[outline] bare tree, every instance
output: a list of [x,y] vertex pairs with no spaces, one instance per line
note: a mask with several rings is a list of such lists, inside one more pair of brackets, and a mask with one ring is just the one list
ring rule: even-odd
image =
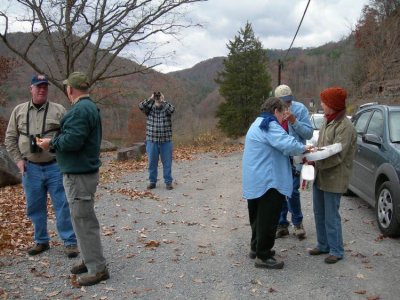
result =
[[[2,0],[0,11],[0,37],[8,48],[39,73],[47,74],[51,82],[62,91],[62,82],[72,71],[85,69],[92,84],[109,78],[114,78],[145,71],[150,69],[158,64],[154,61],[157,54],[156,50],[160,43],[155,42],[155,38],[165,35],[176,37],[183,28],[200,25],[191,23],[185,12],[189,5],[206,0],[39,0]],[[116,63],[116,58],[124,53],[129,47],[133,54],[131,58],[137,63],[137,67],[129,70],[122,60]],[[17,39],[12,39],[9,34],[20,30],[22,25],[30,34],[30,38],[23,42]],[[36,46],[43,50],[42,56],[34,54]],[[9,6],[5,7],[7,1]]]

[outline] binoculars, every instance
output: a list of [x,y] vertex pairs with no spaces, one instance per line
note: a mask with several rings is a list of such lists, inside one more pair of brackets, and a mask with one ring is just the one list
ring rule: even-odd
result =
[[161,93],[159,92],[154,92],[153,94],[155,99],[158,100],[160,100],[161,96]]
[[42,152],[42,149],[37,145],[37,141],[36,139],[41,137],[40,133],[35,135],[29,135],[30,148],[30,152],[33,153],[38,153]]

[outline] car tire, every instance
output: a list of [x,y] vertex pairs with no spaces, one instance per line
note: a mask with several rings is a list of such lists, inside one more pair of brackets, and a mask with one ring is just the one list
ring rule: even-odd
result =
[[400,220],[399,218],[400,196],[398,192],[398,187],[394,183],[386,181],[382,184],[379,189],[376,200],[375,210],[378,226],[383,235],[390,237],[396,237],[400,236]]

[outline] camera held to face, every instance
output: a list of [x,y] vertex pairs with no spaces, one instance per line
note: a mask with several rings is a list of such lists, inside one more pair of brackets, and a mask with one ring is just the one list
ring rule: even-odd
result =
[[33,153],[38,153],[42,152],[42,150],[37,144],[37,139],[41,137],[40,133],[35,135],[31,135],[29,136],[30,148],[30,152]]
[[161,93],[159,92],[154,92],[153,95],[154,95],[154,99],[156,100],[160,100],[161,96]]

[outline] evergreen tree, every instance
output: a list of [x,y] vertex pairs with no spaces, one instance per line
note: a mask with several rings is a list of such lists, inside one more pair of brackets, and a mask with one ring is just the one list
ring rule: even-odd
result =
[[271,89],[271,81],[267,66],[268,59],[263,49],[262,44],[255,36],[251,25],[248,21],[244,29],[240,29],[239,34],[227,46],[230,52],[227,58],[223,60],[224,70],[218,73],[216,81],[219,85],[220,94],[224,97],[225,102],[221,103],[217,109],[218,127],[230,137],[237,137],[245,134],[249,126],[260,112],[260,107],[263,102],[268,96]]

